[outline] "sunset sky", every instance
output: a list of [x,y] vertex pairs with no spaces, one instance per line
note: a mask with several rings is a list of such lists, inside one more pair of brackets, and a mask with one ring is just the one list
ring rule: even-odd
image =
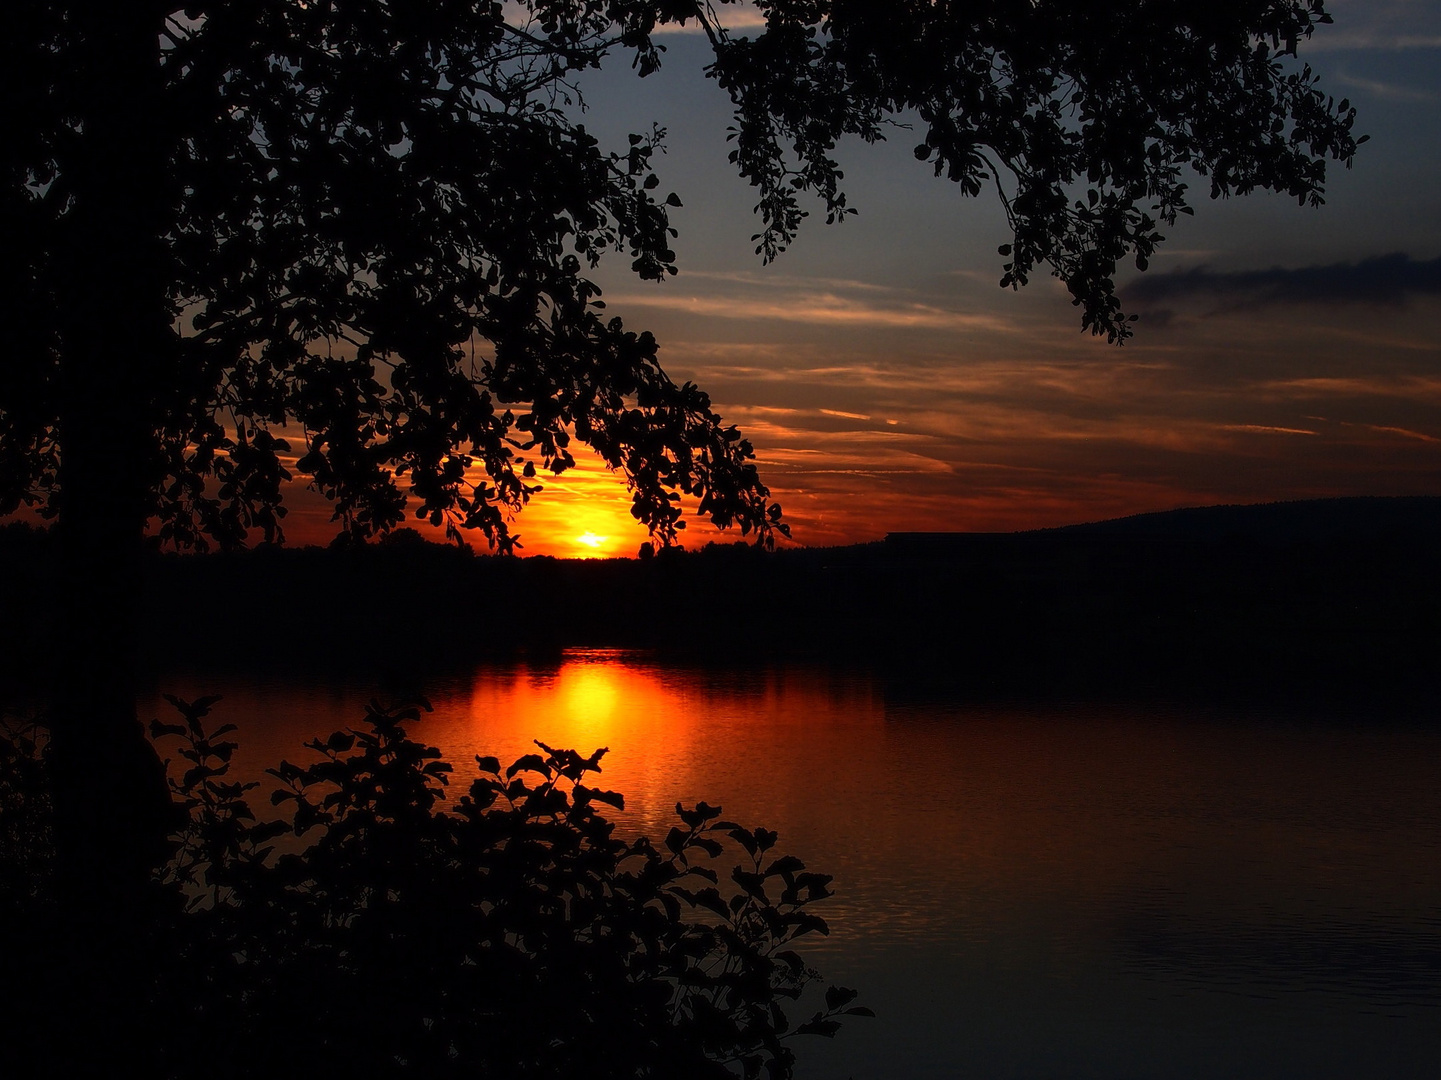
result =
[[[1062,284],[1039,276],[1019,294],[998,289],[1005,224],[993,197],[968,200],[913,159],[911,134],[900,130],[883,146],[847,145],[841,151],[851,203],[861,212],[838,227],[810,220],[794,248],[768,267],[753,253],[753,194],[726,162],[727,100],[701,73],[707,51],[703,38],[670,34],[666,69],[641,82],[622,63],[588,83],[589,127],[611,145],[655,121],[669,130],[660,179],[685,202],[673,215],[680,276],[658,285],[627,277],[625,258],[614,258],[596,274],[611,312],[657,335],[669,374],[698,382],[755,444],[765,478],[803,545],[863,542],[896,530],[1012,530],[1185,506],[1350,495],[1439,495],[1441,487],[1441,0],[1332,0],[1336,23],[1301,48],[1336,97],[1350,97],[1360,111],[1358,130],[1371,136],[1351,171],[1333,164],[1327,205],[1316,211],[1267,194],[1212,204],[1196,183],[1196,217],[1179,222],[1148,273],[1122,278],[1122,299],[1142,315],[1134,340],[1119,348],[1084,334]],[[553,481],[516,522],[526,554],[634,554],[645,533],[630,520],[624,483],[590,463]],[[323,541],[328,513],[309,503],[296,507],[288,531],[295,542]],[[687,544],[731,539],[696,520]]]

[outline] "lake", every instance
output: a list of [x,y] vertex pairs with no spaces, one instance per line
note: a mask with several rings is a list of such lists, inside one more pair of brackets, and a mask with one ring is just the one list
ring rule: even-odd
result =
[[[857,987],[878,1018],[851,1020],[834,1041],[796,1041],[803,1078],[1076,1077],[1434,1077],[1441,1055],[1441,719],[1430,713],[1332,716],[1301,709],[1143,705],[982,705],[908,699],[874,673],[798,667],[746,670],[675,666],[636,652],[570,651],[549,662],[487,665],[428,687],[434,708],[411,733],[442,748],[465,778],[476,753],[511,760],[532,749],[531,738],[583,751],[609,746],[601,785],[626,794],[625,822],[658,838],[671,826],[675,801],[721,803],[728,817],[780,831],[780,849],[835,877],[836,898],[818,907],[833,929],[804,952],[829,980]],[[167,677],[142,705],[142,717],[167,714],[158,690],[189,697],[222,693],[214,720],[241,726],[237,771],[254,776],[311,737],[358,723],[375,687],[229,675]]]

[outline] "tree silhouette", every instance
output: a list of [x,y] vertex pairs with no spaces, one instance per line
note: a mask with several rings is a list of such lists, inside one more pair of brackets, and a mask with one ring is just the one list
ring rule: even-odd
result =
[[504,512],[527,499],[538,471],[570,466],[569,438],[590,444],[631,482],[637,517],[667,541],[680,525],[677,492],[696,494],[713,522],[769,534],[779,517],[750,463],[751,447],[712,412],[704,393],[666,378],[653,340],[603,316],[586,273],[609,249],[627,253],[641,278],[674,273],[667,208],[651,165],[661,134],[634,134],[620,150],[604,150],[570,110],[579,74],[619,55],[647,76],[663,59],[653,31],[671,22],[698,24],[715,46],[711,75],[735,103],[732,162],[760,190],[758,252],[771,259],[797,234],[805,193],[817,195],[830,220],[849,213],[833,151],[844,134],[879,140],[894,122],[918,118],[925,133],[915,153],[971,196],[994,183],[1015,233],[1002,284],[1019,286],[1043,262],[1070,286],[1087,327],[1117,339],[1128,333],[1111,278],[1124,256],[1144,267],[1164,223],[1187,211],[1185,168],[1210,178],[1213,197],[1268,187],[1319,202],[1327,158],[1351,158],[1353,109],[1280,60],[1327,17],[1319,0],[1233,0],[1217,4],[996,0],[986,4],[786,0],[761,5],[768,24],[754,36],[727,33],[721,6],[685,0],[530,0],[510,7],[453,0],[115,4],[19,0],[8,17],[16,61],[5,72],[5,294],[17,317],[7,319],[0,420],[0,511],[38,501],[77,531],[133,537],[148,524],[183,546],[279,536],[288,463],[334,502],[342,526],[361,537],[395,527],[413,497],[417,516],[510,543]]
[[284,484],[296,474],[333,501],[342,528],[358,538],[388,531],[412,512],[454,532],[474,528],[508,549],[507,514],[535,492],[537,476],[569,467],[572,437],[591,446],[631,484],[635,513],[663,543],[674,539],[686,494],[712,522],[769,538],[785,528],[754,468],[750,444],[716,415],[703,391],[665,376],[654,339],[605,316],[588,273],[608,251],[622,254],[643,279],[674,273],[667,206],[652,165],[662,133],[642,132],[604,149],[571,109],[584,71],[614,60],[648,76],[663,60],[655,30],[681,22],[701,29],[714,45],[710,74],[735,105],[732,162],[759,191],[757,253],[772,259],[793,239],[813,197],[831,221],[849,213],[834,149],[845,134],[872,140],[919,122],[918,155],[970,196],[993,184],[1014,229],[1001,284],[1019,286],[1043,263],[1067,283],[1089,329],[1120,340],[1128,331],[1111,279],[1123,257],[1143,268],[1164,224],[1187,211],[1187,169],[1209,178],[1213,197],[1267,187],[1319,202],[1328,159],[1351,159],[1353,109],[1324,96],[1311,72],[1285,59],[1327,17],[1319,0],[1111,0],[1080,5],[1068,0],[772,0],[757,34],[727,32],[728,5],[688,0],[254,0],[206,3],[16,0],[6,8],[7,61],[0,73],[0,233],[7,237],[0,282],[0,514],[29,503],[56,517],[70,584],[54,728],[57,843],[76,876],[118,884],[144,875],[167,817],[165,787],[134,716],[126,644],[138,553],[148,530],[183,547],[280,537]]

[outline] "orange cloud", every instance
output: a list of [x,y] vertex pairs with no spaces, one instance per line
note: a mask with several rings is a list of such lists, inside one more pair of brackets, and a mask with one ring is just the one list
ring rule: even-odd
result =
[[687,314],[743,321],[774,320],[825,325],[855,325],[879,328],[920,328],[938,330],[980,329],[1009,334],[1015,327],[1010,321],[999,316],[950,310],[919,302],[904,302],[884,305],[865,302],[826,291],[822,293],[799,293],[784,299],[638,293],[620,294],[608,299],[617,306],[679,310]]

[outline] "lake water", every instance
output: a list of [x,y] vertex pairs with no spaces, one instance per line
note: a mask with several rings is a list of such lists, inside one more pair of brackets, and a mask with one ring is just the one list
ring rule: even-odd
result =
[[[833,930],[806,951],[828,980],[857,987],[878,1018],[852,1020],[834,1041],[799,1040],[802,1077],[880,1080],[943,1077],[1433,1077],[1441,1067],[1441,718],[1423,713],[1387,718],[1152,706],[989,706],[894,702],[873,675],[793,668],[738,672],[669,666],[629,652],[569,652],[551,664],[484,667],[429,688],[434,710],[411,733],[443,748],[462,777],[477,752],[515,759],[536,739],[585,752],[608,745],[603,784],[626,794],[628,822],[659,837],[671,826],[675,801],[721,803],[729,817],[779,830],[780,848],[835,876],[836,898],[821,907]],[[241,725],[240,772],[253,773],[298,750],[303,739],[357,723],[374,687],[301,685],[282,678],[168,677],[160,689],[183,696],[224,693],[214,718]],[[144,715],[165,715],[157,693]]]

